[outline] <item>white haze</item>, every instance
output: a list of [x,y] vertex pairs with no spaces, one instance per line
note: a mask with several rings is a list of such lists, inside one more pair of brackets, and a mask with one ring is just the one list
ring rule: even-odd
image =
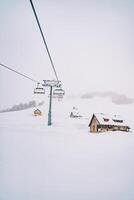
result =
[[[119,0],[115,1],[105,1],[101,0],[91,1],[83,0],[85,1],[62,1],[58,0],[54,1],[38,1],[34,0],[34,2],[43,30],[45,34],[58,75],[62,82],[67,94],[81,94],[96,91],[102,92],[111,91],[127,95],[131,98],[134,98],[133,86],[134,82],[133,76],[134,72],[134,60],[133,55],[134,49],[133,36],[134,28],[133,24],[134,14],[134,1],[123,1]],[[0,62],[12,67],[17,70],[31,77],[40,81],[44,79],[53,79],[54,75],[45,49],[29,2],[25,0],[14,0],[10,2],[6,0],[0,2],[1,11],[0,16],[0,22],[1,26],[0,35]],[[1,107],[3,107],[17,103],[29,101],[33,98],[33,91],[35,84],[25,79],[20,77],[5,69],[0,66],[0,75]]]

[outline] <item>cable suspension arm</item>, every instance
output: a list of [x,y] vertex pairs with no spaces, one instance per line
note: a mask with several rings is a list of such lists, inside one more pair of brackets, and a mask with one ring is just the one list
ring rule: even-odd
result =
[[34,6],[33,2],[31,1],[33,0],[30,0],[31,6],[35,16],[39,29],[44,43],[49,57],[52,67],[56,77],[56,78],[58,82],[58,78],[54,64],[51,56],[50,53],[49,49],[44,36],[40,23],[35,9]]
[[13,72],[15,72],[15,73],[20,75],[34,82],[39,83],[39,82],[33,79],[28,76],[21,73],[5,65],[1,63],[0,62],[0,66],[1,66]]

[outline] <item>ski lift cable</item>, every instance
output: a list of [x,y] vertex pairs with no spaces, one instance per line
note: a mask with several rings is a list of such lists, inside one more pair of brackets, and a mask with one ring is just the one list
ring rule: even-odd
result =
[[1,66],[13,72],[15,72],[15,73],[20,75],[36,83],[40,83],[40,82],[33,79],[28,76],[21,73],[13,69],[12,68],[5,65],[1,63],[0,62],[0,66]]
[[38,25],[42,38],[47,51],[51,64],[55,75],[58,82],[58,77],[54,64],[51,56],[50,53],[47,43],[42,30],[38,17],[33,3],[32,0],[30,0],[31,6],[33,11]]

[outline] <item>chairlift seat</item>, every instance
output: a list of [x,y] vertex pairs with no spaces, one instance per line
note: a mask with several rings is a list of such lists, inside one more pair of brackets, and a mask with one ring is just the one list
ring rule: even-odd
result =
[[37,88],[34,90],[34,94],[45,94],[45,92],[44,88]]
[[54,90],[53,95],[62,96],[64,96],[65,92],[63,89],[59,88],[58,88]]
[[45,89],[43,87],[39,87],[39,83],[38,83],[36,88],[34,90],[34,94],[45,94]]

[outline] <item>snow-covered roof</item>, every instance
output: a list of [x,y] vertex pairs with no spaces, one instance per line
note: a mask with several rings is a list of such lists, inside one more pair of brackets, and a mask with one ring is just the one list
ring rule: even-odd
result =
[[93,114],[95,115],[99,123],[103,125],[108,125],[123,126],[128,126],[127,122],[120,116],[118,115],[112,115],[101,113],[97,113]]
[[38,109],[37,109],[33,112],[37,112],[41,113],[42,112]]

